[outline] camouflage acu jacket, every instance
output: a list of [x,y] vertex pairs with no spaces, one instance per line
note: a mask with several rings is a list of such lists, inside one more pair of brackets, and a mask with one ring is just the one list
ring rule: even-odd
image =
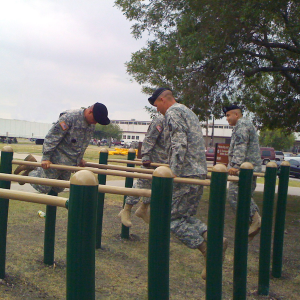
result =
[[190,109],[183,105],[175,102],[166,112],[165,117],[165,142],[168,155],[168,161],[172,170],[176,176],[191,176],[204,175],[207,173],[207,169],[205,151],[205,145],[201,128],[200,123],[197,117]]
[[66,111],[60,114],[58,121],[54,124],[47,134],[43,146],[43,155],[42,160],[49,160],[53,163],[57,164],[78,165],[82,159],[85,151],[94,132],[95,125],[91,124],[88,124],[84,116],[84,109],[77,109],[79,110]]
[[141,152],[142,156],[142,161],[150,160],[151,162],[160,163],[167,163],[167,156],[165,148],[164,137],[163,133],[164,133],[164,115],[160,115],[154,119],[153,119],[148,128],[147,132],[143,141]]
[[255,172],[261,172],[261,158],[260,149],[257,132],[251,121],[243,117],[237,121],[237,122],[233,129],[229,151],[229,161],[228,168],[232,167],[239,168],[243,162],[249,162],[253,164]]

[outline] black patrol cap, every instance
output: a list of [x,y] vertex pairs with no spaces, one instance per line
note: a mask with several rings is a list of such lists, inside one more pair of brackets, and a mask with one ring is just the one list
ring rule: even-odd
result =
[[160,88],[156,89],[158,90],[155,90],[151,97],[148,98],[149,103],[152,105],[154,105],[155,100],[159,97],[159,95],[163,93],[163,92],[167,90],[171,91],[171,89],[163,87]]
[[227,112],[232,110],[239,109],[241,110],[242,109],[238,106],[234,104],[230,105],[225,107],[223,107],[223,111],[226,116],[226,114]]
[[107,125],[110,123],[110,119],[106,116],[108,116],[108,111],[105,105],[97,102],[97,103],[94,104],[93,109],[93,115],[96,122],[102,125]]

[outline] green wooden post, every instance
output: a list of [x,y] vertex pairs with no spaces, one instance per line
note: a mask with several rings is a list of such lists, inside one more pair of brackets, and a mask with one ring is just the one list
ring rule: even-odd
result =
[[[5,269],[6,251],[7,229],[8,214],[9,204],[9,199],[0,198],[0,279],[5,279]],[[9,146],[4,146],[1,152],[1,163],[0,172],[2,173],[11,174],[12,170],[13,149]],[[10,189],[11,183],[10,181],[6,181],[2,180],[4,181],[0,181],[0,187],[6,189]]]
[[261,228],[260,245],[259,266],[258,295],[268,295],[269,293],[270,266],[271,252],[272,223],[273,215],[273,211],[275,191],[276,184],[277,166],[276,162],[269,162],[266,167],[265,180],[264,193],[263,202],[262,221]]
[[[56,217],[57,207],[55,206],[47,205],[46,208],[45,226],[44,239],[44,263],[48,265],[52,265],[54,262],[55,240],[55,233]],[[48,194],[49,195],[56,196],[58,195],[52,188]]]
[[248,240],[249,217],[250,213],[251,191],[253,176],[253,166],[250,162],[246,162],[241,165],[240,170],[239,179],[238,198],[238,202],[236,214],[235,243],[234,241],[234,263],[233,286],[233,300],[239,300],[246,299],[247,273],[247,262]]
[[170,229],[171,207],[173,183],[173,174],[170,168],[163,166],[156,168],[153,174],[152,184],[151,205],[149,232],[148,271],[148,300],[162,300],[169,299],[169,259],[170,237]]
[[[121,233],[121,238],[128,239],[129,239],[129,228],[122,224]],[[136,155],[136,151],[133,149],[129,149],[128,152],[128,160],[134,160]],[[125,182],[125,187],[130,188],[132,188],[133,184],[133,178],[126,177]],[[132,164],[127,164],[127,167],[133,167],[136,165]],[[125,205],[125,201],[127,196],[124,196],[123,204],[123,208]]]
[[[102,248],[101,247],[102,231],[103,217],[104,201],[105,197],[105,193],[98,192],[97,216],[96,240],[96,249]],[[108,149],[106,148],[102,148],[101,150],[100,148],[99,164],[107,164],[108,156]],[[98,174],[98,180],[100,185],[106,185],[106,175],[104,174]]]
[[222,257],[223,241],[224,221],[226,197],[227,179],[227,170],[225,165],[218,164],[213,167],[212,171],[210,189],[208,220],[207,243],[206,272],[207,276],[206,281],[206,300],[215,300],[222,299]]
[[279,177],[278,194],[277,206],[276,213],[274,234],[273,247],[272,275],[276,278],[281,278],[282,268],[283,247],[284,235],[285,222],[286,208],[287,198],[289,179],[290,167],[290,163],[287,161],[283,161],[281,164]]
[[66,290],[66,300],[80,300],[87,299],[91,300],[95,299],[95,255],[96,233],[97,196],[98,194],[98,181],[95,175],[91,172],[87,170],[81,170],[74,174],[70,181],[70,198],[68,206],[67,246]]

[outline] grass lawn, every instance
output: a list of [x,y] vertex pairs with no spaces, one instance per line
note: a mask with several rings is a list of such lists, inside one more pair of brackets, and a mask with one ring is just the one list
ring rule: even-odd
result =
[[[55,255],[55,266],[47,266],[43,264],[44,219],[39,218],[37,214],[38,210],[46,211],[44,205],[28,203],[17,201],[10,201],[7,241],[6,270],[6,279],[0,281],[0,299],[10,300],[29,299],[65,299],[67,209],[57,208]],[[122,206],[123,196],[106,195],[104,213],[102,243],[103,249],[96,250],[96,299],[147,299],[147,263],[148,241],[148,226],[142,220],[132,215],[133,226],[130,230],[131,240],[124,240],[120,239],[121,225],[117,215]],[[259,237],[255,238],[249,246],[248,253],[248,268],[247,299],[285,299],[294,300],[299,299],[299,290],[300,278],[299,273],[300,261],[299,256],[300,246],[298,234],[300,228],[299,207],[300,197],[289,196],[287,207],[283,267],[282,279],[270,278],[270,296],[257,296],[259,248]],[[204,261],[199,251],[189,249],[171,235],[170,250],[170,299],[205,299],[205,283],[200,276]],[[232,299],[233,285],[233,257],[235,221],[235,217],[227,203],[226,210],[224,234],[229,239],[229,244],[223,268],[223,299]],[[206,188],[198,211],[198,216],[207,223],[209,188]],[[255,199],[261,209],[262,206],[262,193],[256,193]]]

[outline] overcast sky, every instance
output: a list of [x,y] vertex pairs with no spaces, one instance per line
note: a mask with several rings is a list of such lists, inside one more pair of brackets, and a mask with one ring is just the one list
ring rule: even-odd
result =
[[114,0],[0,0],[0,77],[0,118],[23,120],[50,123],[56,120],[60,112],[67,109],[75,109],[88,106],[96,102],[103,102],[108,108],[110,119],[125,119],[150,120],[148,113],[144,110],[149,96],[141,93],[141,86],[136,83],[130,81],[131,77],[126,72],[125,62],[130,60],[131,53],[137,51],[145,45],[146,39],[140,40],[135,40],[130,33],[131,24],[114,5]]

